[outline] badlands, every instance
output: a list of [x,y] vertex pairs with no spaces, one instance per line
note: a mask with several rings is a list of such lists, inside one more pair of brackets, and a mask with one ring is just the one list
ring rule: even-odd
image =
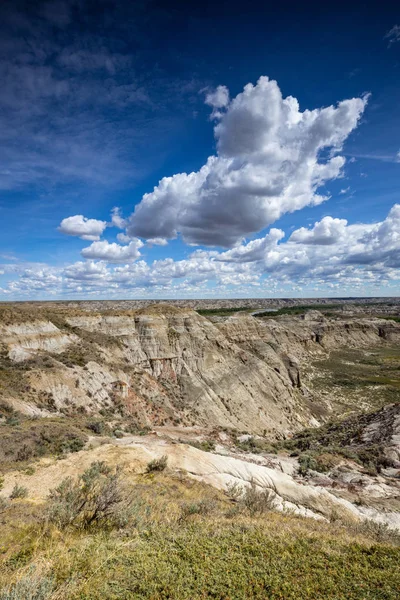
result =
[[[0,513],[6,533],[18,541],[2,543],[8,579],[22,581],[28,569],[38,569],[37,582],[45,568],[45,550],[36,548],[23,562],[13,560],[27,549],[18,537],[37,520],[42,522],[56,496],[59,501],[66,482],[86,481],[92,465],[102,465],[95,477],[121,477],[143,491],[149,484],[163,487],[163,496],[180,491],[167,510],[181,519],[202,519],[212,504],[219,514],[236,513],[235,519],[261,519],[264,524],[280,517],[294,529],[339,528],[342,535],[361,536],[390,544],[400,535],[400,304],[395,300],[323,300],[315,301],[187,301],[151,304],[138,301],[4,304],[0,308]],[[162,593],[112,595],[108,589],[98,596],[88,594],[59,573],[53,574],[58,583],[48,597],[119,598],[206,597]],[[242,595],[212,597],[268,597],[247,592]],[[195,489],[197,495],[191,504],[183,499]]]

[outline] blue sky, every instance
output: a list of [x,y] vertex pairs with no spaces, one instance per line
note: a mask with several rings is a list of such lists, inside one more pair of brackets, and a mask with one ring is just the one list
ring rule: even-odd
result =
[[1,6],[0,173],[0,299],[288,296],[399,295],[400,237],[399,179],[400,171],[400,15],[389,3],[341,3],[327,7],[317,3],[286,2],[281,8],[266,2],[218,2],[194,7],[188,2],[115,2],[76,0],[51,0],[33,3],[4,1]]

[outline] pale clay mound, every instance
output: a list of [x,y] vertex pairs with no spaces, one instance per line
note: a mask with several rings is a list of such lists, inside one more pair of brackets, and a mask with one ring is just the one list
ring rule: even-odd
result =
[[[69,329],[60,329],[50,322],[37,321],[0,327],[0,339],[11,361],[23,361],[36,356],[52,356],[52,368],[34,367],[21,375],[25,387],[15,392],[11,386],[2,395],[17,409],[28,414],[68,413],[71,408],[78,407],[89,413],[96,413],[103,408],[114,409],[116,401],[124,403],[125,411],[149,426],[175,423],[234,428],[259,433],[286,434],[319,424],[319,415],[312,413],[310,392],[301,384],[301,366],[312,357],[325,355],[330,350],[342,347],[369,347],[399,339],[400,324],[379,319],[326,320],[316,311],[309,313],[307,319],[293,318],[275,320],[260,320],[248,315],[233,316],[221,323],[216,324],[190,310],[174,308],[164,312],[157,306],[127,315],[113,316],[102,315],[72,316],[67,318]],[[89,347],[98,357],[84,365],[74,364],[74,352],[86,347],[81,339],[85,332],[102,335],[90,343]],[[47,397],[48,405],[43,400],[38,407],[37,397]],[[71,352],[71,361],[61,362]],[[328,402],[325,410],[331,410]]]
[[55,487],[67,476],[75,477],[82,472],[95,460],[102,460],[113,466],[122,465],[127,476],[144,472],[147,464],[152,459],[167,455],[169,469],[186,473],[188,476],[225,491],[230,484],[236,483],[242,486],[248,486],[253,481],[260,490],[268,489],[274,492],[274,509],[282,511],[287,511],[304,516],[328,520],[334,516],[349,520],[359,520],[370,519],[387,524],[392,528],[400,527],[400,514],[393,512],[384,513],[370,508],[356,506],[343,498],[338,498],[322,487],[307,486],[297,482],[289,475],[283,472],[237,458],[206,452],[184,444],[178,444],[152,436],[126,438],[88,450],[84,450],[60,460],[42,459],[33,475],[26,475],[20,472],[13,472],[6,474],[1,496],[7,497],[16,483],[27,487],[29,500],[35,502],[43,502],[51,489]]

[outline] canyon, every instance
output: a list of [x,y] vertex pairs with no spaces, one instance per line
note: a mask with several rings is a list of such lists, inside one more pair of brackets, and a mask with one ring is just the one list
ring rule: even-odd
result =
[[[375,306],[375,311],[350,304],[318,306],[292,313],[293,303],[287,306],[288,314],[263,313],[263,309],[240,305],[237,309],[218,306],[203,315],[189,307],[159,303],[138,308],[82,303],[30,305],[4,305],[0,317],[0,393],[4,425],[13,413],[25,421],[71,423],[88,421],[107,426],[111,437],[88,435],[85,448],[58,461],[49,470],[49,458],[39,459],[35,476],[25,477],[6,464],[10,449],[0,448],[0,462],[6,466],[4,494],[10,491],[17,480],[26,484],[33,499],[41,500],[69,466],[76,474],[99,455],[143,469],[147,461],[166,455],[172,467],[224,491],[233,484],[273,490],[275,508],[329,521],[333,513],[353,519],[369,519],[399,528],[400,416],[398,400],[400,323],[386,315],[397,309],[392,304]],[[303,432],[321,431],[336,419],[344,431],[354,432],[354,417],[357,423],[357,434],[339,438],[339,448],[333,448],[332,436],[302,448]],[[375,472],[357,457],[379,447],[379,469]],[[352,374],[340,384],[347,370]],[[308,460],[310,465],[302,470],[301,464]]]

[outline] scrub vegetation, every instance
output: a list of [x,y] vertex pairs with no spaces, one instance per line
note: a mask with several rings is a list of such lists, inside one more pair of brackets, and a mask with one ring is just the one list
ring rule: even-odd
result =
[[32,505],[27,498],[13,500],[2,515],[0,582],[0,599],[5,600],[28,598],[39,600],[71,599],[88,600],[160,599],[191,600],[206,598],[227,599],[316,600],[322,598],[338,600],[363,600],[367,598],[397,599],[400,580],[398,566],[400,551],[398,535],[377,524],[326,523],[273,512],[267,497],[259,498],[254,487],[234,498],[180,475],[162,471],[139,475],[133,480],[101,463],[94,463],[80,478],[67,480],[51,492],[45,506]]

